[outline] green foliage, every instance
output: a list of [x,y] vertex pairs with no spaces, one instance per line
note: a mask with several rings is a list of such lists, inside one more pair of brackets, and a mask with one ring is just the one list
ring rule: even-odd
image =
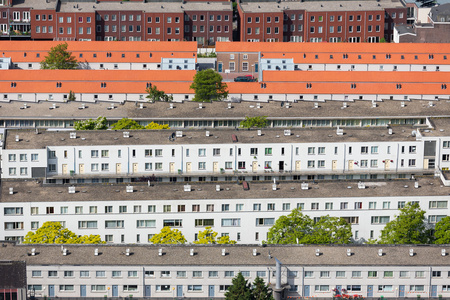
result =
[[126,118],[122,118],[122,119],[112,125],[112,129],[114,130],[131,129],[131,130],[144,129],[144,127],[142,126],[134,120],[132,119]]
[[78,63],[76,59],[72,54],[72,53],[67,51],[68,45],[67,43],[63,43],[51,48],[48,54],[42,62],[41,60],[41,69],[75,69],[78,67]]
[[450,216],[446,216],[437,223],[436,222],[435,228],[435,232],[434,236],[436,240],[435,239],[435,244],[450,244]]
[[240,127],[247,128],[263,128],[269,125],[269,121],[267,120],[267,116],[264,116],[248,117],[249,116],[245,117],[245,120],[240,122]]
[[378,244],[425,244],[429,242],[429,235],[425,225],[425,211],[421,209],[418,203],[411,204],[409,201],[404,208],[400,209],[400,214],[393,220],[387,223],[383,230],[381,231],[381,235]]
[[244,278],[241,272],[239,272],[236,277],[232,279],[232,285],[230,286],[225,294],[225,299],[228,300],[253,300],[251,288],[251,284]]
[[107,123],[107,119],[105,117],[99,116],[96,120],[88,119],[89,120],[80,121],[76,121],[74,125],[74,129],[77,130],[106,130],[108,127]]
[[68,229],[63,227],[60,222],[46,222],[35,232],[31,231],[26,234],[24,241],[25,244],[101,244],[106,243],[101,240],[100,235],[90,235],[78,236],[74,233]]
[[167,124],[160,124],[152,122],[145,126],[145,129],[154,130],[166,129],[170,129],[169,125]]
[[269,290],[263,279],[257,276],[253,283],[252,295],[254,300],[272,300],[274,299],[271,292]]
[[319,221],[315,223],[309,216],[302,214],[300,209],[294,209],[289,215],[279,217],[273,226],[269,230],[267,243],[272,244],[324,244],[335,243],[346,244],[351,242],[352,233],[351,230],[351,225],[341,218],[327,216],[322,216]]
[[149,102],[163,101],[166,102],[173,101],[173,97],[171,94],[170,96],[168,95],[163,91],[158,90],[156,86],[154,84],[146,89],[146,93],[149,94],[145,97],[149,99]]
[[218,233],[212,230],[210,226],[206,226],[204,231],[200,231],[198,234],[198,240],[193,242],[195,243],[193,244],[236,244],[236,241],[232,240],[230,240],[229,236],[224,236],[217,238]]
[[384,37],[380,38],[380,41],[378,42],[382,43],[386,43],[386,39]]
[[197,72],[190,87],[192,89],[195,91],[195,95],[192,101],[203,102],[221,101],[228,96],[227,85],[222,82],[222,78],[220,74],[215,71],[211,69],[208,69]]
[[197,56],[199,58],[213,58],[217,57],[217,54],[214,52],[211,52],[207,53],[198,53]]
[[153,236],[149,241],[154,244],[185,244],[187,241],[181,232],[177,229],[171,229],[171,228],[167,226],[163,228],[162,228],[161,232]]
[[68,101],[75,101],[76,99],[75,93],[71,90],[70,90],[68,98]]

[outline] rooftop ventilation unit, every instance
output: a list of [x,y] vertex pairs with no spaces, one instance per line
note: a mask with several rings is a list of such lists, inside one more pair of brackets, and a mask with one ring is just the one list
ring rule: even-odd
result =
[[220,185],[216,185],[216,192],[220,192],[221,188],[220,190]]
[[206,133],[206,137],[209,137],[210,135],[210,131],[206,131],[205,135]]
[[191,248],[190,251],[190,256],[194,256],[195,252],[194,254],[194,249]]
[[158,256],[162,256],[163,254],[163,249],[158,249]]
[[259,109],[261,108],[261,103],[257,103],[256,108]]
[[184,185],[184,191],[187,192],[191,192],[191,185],[187,184],[188,185]]
[[415,255],[413,254],[415,254],[413,249],[410,249],[409,252],[409,256],[411,256],[411,257]]
[[222,249],[221,251],[221,255],[224,256],[226,256],[226,249]]
[[176,137],[179,138],[183,137],[183,132],[181,131],[176,131]]
[[57,108],[55,103],[54,102],[50,108],[51,109],[56,109]]
[[23,106],[22,110],[23,109],[27,109],[28,107],[26,103],[24,103]]
[[[31,256],[35,256],[36,254],[36,250],[37,249],[33,248],[31,250]],[[444,251],[445,253],[445,250]]]
[[358,189],[365,189],[366,187],[364,182],[358,182]]
[[199,105],[198,109],[203,109],[203,103],[199,103]]
[[77,137],[76,132],[70,132],[69,135],[70,135],[70,139],[76,139]]
[[130,256],[130,250],[131,249],[127,248],[125,254],[126,256]]
[[273,184],[272,185],[272,190],[275,191],[277,190],[277,184],[275,183]]
[[442,249],[441,252],[441,256],[446,256],[446,249]]
[[373,99],[372,103],[372,107],[375,108],[377,107],[377,104]]
[[290,136],[291,134],[291,130],[290,129],[286,129],[285,131],[284,129],[284,135],[286,136]]
[[12,195],[14,194],[14,190],[13,187],[10,187],[9,190],[9,194]]
[[134,189],[133,191],[133,186],[126,186],[126,192],[129,193],[133,193]]
[[419,183],[417,180],[414,184],[414,188],[417,188],[415,189],[419,188]]
[[144,104],[142,103],[139,104],[139,109],[143,109],[144,108]]
[[97,256],[99,255],[99,250],[97,247],[94,252],[94,255]]
[[232,139],[233,143],[238,142],[238,139],[236,135],[234,134],[232,134]]
[[18,142],[20,141],[19,135],[15,135],[15,141]]
[[285,106],[288,110],[290,108],[290,104],[288,101]]
[[433,101],[429,101],[429,107],[433,107],[435,104],[434,105]]
[[383,251],[384,250],[380,249],[378,251],[378,256],[381,256],[379,257],[383,256]]
[[125,138],[129,138],[130,136],[130,132],[126,132],[128,131],[124,132],[123,133],[123,137]]
[[320,249],[316,249],[315,251],[315,255],[318,256],[322,255],[321,254]]
[[404,101],[401,102],[401,106],[403,109],[406,105]]
[[347,249],[347,253],[346,251],[347,255],[347,256],[351,256],[352,254],[351,249]]
[[347,102],[343,102],[343,104],[342,108],[347,108],[348,106]]
[[388,134],[391,135],[393,134],[393,132],[392,128],[389,128],[388,130]]
[[341,136],[345,134],[344,133],[343,129],[339,128],[339,127],[338,125],[336,132],[336,134]]
[[315,102],[314,105],[314,109],[318,109],[319,107],[319,106],[318,102]]
[[262,130],[257,130],[257,134],[258,136],[262,136]]
[[232,107],[232,103],[231,102],[227,104],[227,109],[231,109]]
[[308,190],[309,188],[309,184],[304,182],[302,183],[301,184],[301,189],[304,190]]
[[252,256],[257,256],[258,254],[257,250],[258,249],[254,248],[252,254],[254,255]]
[[76,190],[75,191],[75,186],[72,186],[68,187],[68,193],[71,194],[75,194]]
[[63,248],[62,252],[63,254],[63,256],[67,256],[68,252],[66,248]]

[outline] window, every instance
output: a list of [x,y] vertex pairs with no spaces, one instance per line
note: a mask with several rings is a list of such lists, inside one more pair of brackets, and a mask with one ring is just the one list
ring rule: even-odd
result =
[[319,208],[319,203],[311,203],[311,210],[318,210]]
[[382,277],[387,278],[392,278],[393,276],[393,271],[384,271],[384,276]]
[[59,291],[74,291],[74,285],[59,285]]
[[123,291],[136,291],[138,290],[138,286],[136,285],[124,285],[123,287]]
[[124,221],[122,220],[106,220],[105,223],[105,228],[110,228],[108,229],[117,228],[123,228],[124,226]]
[[156,285],[156,291],[170,291],[171,289],[170,285]]
[[48,271],[48,277],[58,277],[58,271],[55,271],[51,270],[53,271]]
[[156,227],[156,220],[137,220],[136,223],[136,227],[139,228],[152,228]]
[[275,220],[274,218],[256,218],[256,226],[272,226],[274,224]]
[[329,290],[329,285],[315,285],[315,291],[318,292],[328,292]]
[[171,205],[163,205],[163,212],[171,212]]
[[361,271],[352,271],[352,278],[358,278],[362,277],[361,275]]
[[256,203],[254,204],[253,205],[253,210],[256,211],[261,211],[261,204],[260,203]]
[[171,219],[167,220],[163,220],[163,227],[169,226],[170,227],[182,227],[182,220],[180,219]]
[[429,208],[447,208],[447,205],[448,201],[429,201]]
[[371,278],[375,278],[379,275],[377,275],[377,271],[368,271],[368,277]]
[[413,292],[420,292],[424,291],[424,285],[410,285],[410,291]]
[[385,224],[389,222],[390,218],[389,216],[372,216],[371,219],[371,223],[374,224]]
[[241,219],[239,218],[235,218],[231,219],[222,219],[221,222],[222,227],[239,227],[241,224]]
[[379,285],[378,287],[378,291],[383,292],[392,292],[393,290],[393,286],[391,285]]
[[80,271],[80,277],[89,277],[90,275],[89,276],[89,271]]
[[415,271],[415,278],[425,278],[425,272],[423,271]]
[[235,272],[233,271],[225,271],[225,277],[234,277],[235,276]]
[[378,146],[372,146],[371,149],[371,154],[378,154]]
[[272,155],[272,148],[265,148],[265,155]]
[[193,271],[192,275],[194,279],[195,278],[202,278],[203,276],[202,271]]
[[441,277],[441,271],[432,271],[432,277]]
[[384,201],[383,204],[383,209],[390,209],[390,201]]

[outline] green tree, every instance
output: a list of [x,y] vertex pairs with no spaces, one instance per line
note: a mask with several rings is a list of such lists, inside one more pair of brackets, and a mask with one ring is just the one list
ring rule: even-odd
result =
[[211,69],[208,69],[197,72],[190,87],[192,89],[195,91],[195,95],[192,101],[203,102],[221,101],[228,96],[227,85],[222,82],[222,76],[218,73]]
[[309,244],[311,238],[313,227],[313,222],[311,218],[303,214],[299,208],[291,210],[293,211],[287,216],[280,216],[276,221],[274,225],[269,229],[268,234],[267,243],[272,244]]
[[171,94],[170,96],[168,95],[163,91],[158,90],[156,86],[154,84],[146,89],[147,94],[149,94],[145,97],[148,98],[150,102],[162,101],[166,102],[173,101],[173,97]]
[[160,124],[152,122],[150,123],[149,124],[145,126],[145,129],[153,130],[166,129],[170,129],[170,128],[168,124]]
[[327,216],[322,216],[319,221],[315,223],[309,216],[302,214],[300,209],[294,209],[289,215],[279,217],[273,226],[269,230],[267,243],[272,244],[324,244],[337,243],[346,244],[351,242],[352,233],[351,230],[351,225],[341,218]]
[[62,44],[59,44],[54,47],[52,47],[48,54],[42,62],[41,60],[41,69],[76,69],[78,66],[78,62],[74,56],[72,56],[72,52],[67,51],[68,46],[67,42]]
[[241,272],[239,272],[236,277],[232,279],[232,285],[230,286],[225,294],[225,299],[228,300],[252,300],[252,296],[251,285],[243,276]]
[[71,90],[70,90],[68,98],[68,101],[75,101],[76,99],[75,93]]
[[229,236],[227,236],[217,237],[218,233],[212,230],[210,226],[206,226],[204,231],[199,231],[198,236],[198,240],[193,242],[195,243],[193,244],[236,244],[236,241],[232,240],[230,240]]
[[436,223],[435,228],[435,233],[434,235],[435,239],[434,243],[437,244],[450,244],[450,216],[446,216]]
[[425,211],[421,209],[418,203],[411,204],[409,201],[404,208],[400,209],[400,214],[393,220],[387,223],[383,230],[381,231],[381,235],[378,243],[383,244],[424,244],[429,242],[429,235],[425,225]]
[[168,226],[164,227],[163,227],[160,233],[154,235],[149,241],[154,244],[185,244],[187,241],[181,232],[177,229],[172,229]]
[[253,283],[252,295],[254,300],[273,300],[272,292],[270,291],[269,290],[267,283],[266,285],[263,279],[257,276]]
[[112,129],[115,130],[129,129],[134,130],[143,129],[144,127],[142,126],[134,120],[132,119],[126,118],[122,118],[122,119],[112,125]]
[[107,123],[107,119],[105,117],[99,116],[96,120],[88,119],[89,120],[77,121],[75,122],[74,127],[75,130],[106,130],[108,127]]
[[24,239],[24,244],[101,244],[106,243],[101,240],[100,235],[90,235],[78,236],[74,233],[68,229],[63,227],[60,222],[45,222],[41,227],[36,230],[36,232],[29,231]]
[[311,243],[314,244],[347,244],[351,242],[352,236],[351,225],[342,218],[335,217],[331,217],[328,215],[322,216],[318,222],[314,224],[313,229],[313,233]]
[[240,127],[247,128],[263,128],[268,126],[269,122],[267,119],[267,116],[248,117],[249,116],[245,117],[245,120],[240,122]]

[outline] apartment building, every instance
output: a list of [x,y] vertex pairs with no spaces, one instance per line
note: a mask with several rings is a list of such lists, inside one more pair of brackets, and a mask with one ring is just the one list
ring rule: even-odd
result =
[[230,3],[217,1],[209,2],[198,2],[190,1],[186,3],[176,2],[98,1],[81,2],[28,0],[20,3],[11,2],[0,5],[0,29],[3,38],[18,39],[73,41],[196,41],[198,45],[214,45],[216,41],[232,41],[232,8]]
[[406,24],[406,15],[407,11],[404,1],[379,1],[375,2],[369,1],[360,2],[356,1],[337,2],[333,1],[308,1],[306,2],[291,2],[287,3],[269,2],[239,2],[238,9],[240,16],[240,29],[241,41],[258,42],[320,42],[324,41],[331,42],[349,42],[353,43],[362,42],[376,43],[383,39],[387,41],[393,40],[393,29],[395,24]]
[[[360,295],[364,297],[390,297],[419,298],[445,296],[449,293],[447,284],[448,268],[447,259],[449,248],[440,246],[356,246],[306,246],[300,245],[278,246],[241,245],[229,246],[174,245],[170,246],[108,245],[66,245],[62,248],[57,245],[16,245],[4,242],[0,252],[3,257],[12,260],[25,260],[27,265],[28,290],[37,296],[62,297],[74,298],[79,297],[149,297],[170,298],[223,297],[233,278],[240,272],[251,282],[258,276],[270,285],[277,297],[284,299],[291,297],[331,297],[337,294]],[[276,288],[277,275],[280,275],[281,290]],[[279,263],[277,269],[276,259]]]

